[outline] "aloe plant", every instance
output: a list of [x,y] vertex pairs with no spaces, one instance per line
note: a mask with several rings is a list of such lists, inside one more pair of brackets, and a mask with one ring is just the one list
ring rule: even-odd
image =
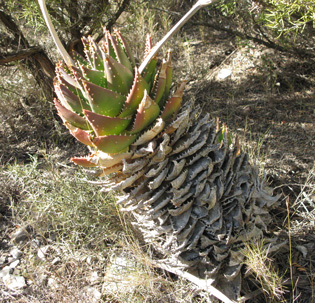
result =
[[[208,281],[232,299],[239,297],[242,277],[243,255],[240,250],[246,242],[252,242],[266,235],[270,219],[269,210],[279,198],[267,194],[257,175],[256,169],[249,164],[247,153],[242,152],[237,138],[233,139],[226,126],[211,118],[209,114],[201,114],[201,110],[190,102],[182,103],[186,81],[181,81],[173,90],[172,78],[171,51],[162,61],[158,60],[156,52],[166,39],[162,40],[157,47],[152,47],[151,39],[148,35],[145,45],[144,63],[139,68],[125,39],[118,30],[112,34],[105,30],[103,39],[98,45],[91,37],[83,38],[85,57],[73,52],[72,57],[60,46],[58,37],[51,31],[65,62],[56,66],[55,91],[59,99],[54,101],[61,119],[74,137],[89,147],[91,154],[82,158],[72,158],[73,162],[81,166],[102,168],[105,179],[102,185],[106,191],[117,191],[119,209],[132,213],[134,225],[142,232],[144,239],[165,256],[162,263]],[[180,23],[167,37],[173,34],[198,8],[212,1],[199,1]],[[39,1],[49,27],[52,28],[43,1]]]

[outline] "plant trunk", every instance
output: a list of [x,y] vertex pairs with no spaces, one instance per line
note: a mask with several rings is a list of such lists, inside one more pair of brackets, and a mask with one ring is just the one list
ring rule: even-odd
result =
[[53,87],[54,69],[54,65],[49,58],[43,49],[39,48],[32,48],[17,25],[14,21],[12,17],[4,12],[5,11],[0,11],[0,20],[4,25],[8,32],[9,32],[14,36],[9,40],[11,40],[10,47],[14,49],[15,54],[0,54],[0,65],[6,64],[17,60],[21,60],[21,62],[25,67],[33,76],[47,98],[47,99],[51,99],[53,96]]

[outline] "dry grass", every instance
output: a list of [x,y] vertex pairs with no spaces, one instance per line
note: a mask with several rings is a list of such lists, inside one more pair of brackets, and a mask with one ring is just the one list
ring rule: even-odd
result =
[[285,289],[283,285],[284,279],[279,274],[272,264],[273,262],[269,256],[268,258],[270,245],[266,245],[262,242],[260,243],[254,243],[250,244],[246,243],[243,252],[246,258],[245,263],[247,271],[247,274],[251,273],[255,276],[256,280],[259,284],[259,287],[264,294],[267,302],[285,302],[284,297]]

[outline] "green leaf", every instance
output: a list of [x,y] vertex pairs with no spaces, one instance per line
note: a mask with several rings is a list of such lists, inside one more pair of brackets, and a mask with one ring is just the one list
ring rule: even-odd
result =
[[55,91],[62,105],[71,110],[79,114],[81,113],[84,108],[88,110],[89,106],[75,94],[69,90],[69,89],[58,81],[54,83],[54,85]]
[[123,37],[122,37],[121,33],[117,30],[116,29],[115,33],[119,42],[121,43],[133,67],[136,65],[134,57],[129,46],[129,44],[125,38]]
[[154,88],[153,87],[154,93],[154,99],[157,104],[161,101],[164,95],[166,86],[166,75],[167,63],[164,61],[162,64],[162,66],[159,74],[158,79]]
[[93,142],[98,149],[106,153],[113,154],[118,153],[125,150],[126,148],[136,140],[137,136],[135,135],[111,135],[109,136],[102,136],[94,138]]
[[102,87],[106,87],[106,80],[105,75],[103,71],[93,70],[90,69],[82,65],[80,65],[81,70],[85,79],[86,79],[90,82]]
[[84,113],[94,131],[97,136],[112,135],[117,135],[119,134],[127,128],[131,121],[131,119],[126,119],[115,117],[109,117],[94,113],[90,111],[84,109]]
[[98,46],[95,42],[92,37],[89,36],[88,38],[84,37],[82,37],[82,42],[84,46],[84,50],[88,61],[91,68],[97,70],[104,71],[104,64],[102,56],[102,53]]
[[110,47],[112,47],[115,54],[115,56],[116,60],[127,68],[132,72],[133,72],[133,68],[131,63],[129,60],[127,55],[121,46],[113,36],[107,31],[106,33],[108,38],[108,40],[107,40],[110,45]]
[[105,71],[107,82],[107,84],[108,88],[119,93],[119,94],[126,95],[129,93],[131,85],[132,85],[134,76],[132,72],[127,68],[123,65],[115,60],[111,57],[107,55],[105,55],[104,63],[105,67]]
[[137,68],[135,68],[135,76],[133,84],[131,89],[127,97],[127,99],[121,113],[120,113],[119,117],[123,118],[134,114],[136,111],[144,95],[145,90],[146,90],[150,89],[147,83],[142,77],[139,72]]
[[156,73],[156,70],[157,60],[153,58],[149,63],[143,72],[143,77],[145,80],[150,86],[150,91],[152,86],[153,85]]
[[117,116],[120,112],[123,106],[126,97],[119,94],[108,89],[99,86],[87,81],[83,81],[84,88],[86,92],[89,102],[93,112],[106,116],[113,117]]
[[164,109],[161,116],[164,121],[166,121],[173,117],[175,115],[176,115],[180,108],[184,89],[187,82],[185,81],[183,81],[178,87],[176,91],[172,97],[167,101]]
[[132,134],[140,132],[153,122],[158,116],[160,112],[160,109],[158,105],[151,99],[147,93],[147,91],[145,91],[144,97],[139,105],[134,123],[133,128],[129,133],[133,133]]
[[87,120],[84,119],[84,118],[77,114],[66,108],[56,99],[54,99],[54,103],[57,109],[58,113],[64,122],[67,122],[72,125],[76,127],[84,130],[88,130],[91,129]]

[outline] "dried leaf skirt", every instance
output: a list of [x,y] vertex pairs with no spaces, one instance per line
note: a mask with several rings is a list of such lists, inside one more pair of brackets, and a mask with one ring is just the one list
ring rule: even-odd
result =
[[122,172],[111,176],[106,190],[118,190],[123,194],[118,201],[122,210],[133,213],[134,224],[142,233],[145,240],[164,256],[163,262],[189,272],[202,279],[208,279],[230,298],[238,298],[240,290],[242,277],[241,271],[244,258],[242,251],[245,242],[253,243],[266,236],[268,225],[271,220],[269,211],[279,199],[268,194],[259,180],[256,169],[249,164],[248,155],[240,151],[238,143],[231,144],[226,126],[218,127],[218,123],[207,115],[200,116],[200,112],[188,103],[182,110],[175,122],[160,132],[156,132],[155,137],[149,141],[139,138],[146,143],[133,145],[132,158],[121,162]]

